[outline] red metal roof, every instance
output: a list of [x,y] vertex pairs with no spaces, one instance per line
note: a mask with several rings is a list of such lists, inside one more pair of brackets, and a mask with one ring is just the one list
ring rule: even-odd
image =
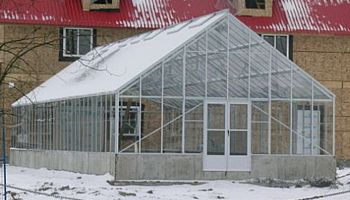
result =
[[6,0],[0,3],[0,23],[40,24],[62,26],[97,27],[124,28],[160,28],[171,25],[197,17],[228,8],[232,8],[226,0],[137,0],[120,0],[120,11],[107,12],[105,11],[82,11],[81,0]]
[[[0,3],[0,23],[40,24],[60,26],[95,27],[118,28],[160,28],[213,12],[229,8],[232,13],[234,13],[234,8],[228,4],[227,0],[120,0],[120,12],[82,11],[81,0],[6,0]],[[258,17],[238,16],[238,18],[257,32],[264,33],[316,33],[340,35],[350,35],[350,0],[274,0],[272,17]]]
[[273,33],[277,32],[284,33],[317,33],[339,35],[350,35],[350,0],[274,0],[273,9],[273,17],[248,17],[240,16],[239,19],[256,31],[264,33],[268,32]]

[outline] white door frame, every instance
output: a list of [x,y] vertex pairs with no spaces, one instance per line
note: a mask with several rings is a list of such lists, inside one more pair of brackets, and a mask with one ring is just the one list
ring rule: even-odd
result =
[[[204,103],[204,118],[203,141],[203,171],[251,171],[251,106],[250,102],[243,100],[205,100]],[[207,155],[207,150],[208,118],[208,104],[216,104],[225,106],[225,125],[224,129],[225,139],[225,151],[224,155]],[[239,104],[247,105],[247,155],[230,155],[230,113],[231,105],[241,105]]]

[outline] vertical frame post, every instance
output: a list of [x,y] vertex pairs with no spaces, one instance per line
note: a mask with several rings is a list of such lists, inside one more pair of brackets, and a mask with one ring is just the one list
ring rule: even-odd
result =
[[310,110],[311,114],[311,155],[314,155],[314,81],[312,81],[311,84],[311,106]]
[[268,83],[268,154],[271,154],[271,119],[272,115],[271,110],[271,89],[272,85],[271,82],[272,76],[271,78],[272,68],[272,47],[270,47],[269,50],[269,66]]
[[142,131],[141,126],[142,122],[141,124],[142,117],[141,119],[142,111],[142,77],[140,74],[139,80],[140,78],[139,85],[140,90],[139,97],[139,101],[140,109],[138,109],[138,126],[137,124],[138,130],[138,152],[141,153],[141,147],[142,149],[141,144],[142,139],[141,136],[142,136],[141,131]]
[[293,154],[293,70],[291,62],[290,65],[290,154]]
[[226,98],[228,101],[229,97],[229,71],[230,73],[229,66],[229,40],[230,42],[229,38],[230,30],[229,15],[227,15],[227,44],[226,42],[227,48],[227,53],[226,51],[227,55],[227,66],[226,71],[227,69],[226,80]]
[[164,62],[165,62],[163,59],[161,66],[161,77],[162,75],[161,80],[161,138],[160,151],[161,155],[163,153],[164,143],[163,145],[164,141],[164,115],[163,117],[164,113]]
[[207,86],[208,80],[208,31],[206,31],[205,34],[205,99],[207,99],[207,92],[208,84]]
[[333,107],[332,105],[333,109],[333,122],[332,126],[333,126],[332,130],[333,128],[332,132],[333,136],[332,140],[333,138],[332,144],[333,156],[335,156],[336,151],[335,144],[336,138],[335,127],[336,129],[335,122],[336,110],[336,106],[335,101],[336,103],[336,97],[333,97]]
[[[114,147],[114,153],[117,154],[119,153],[119,111],[120,113],[119,104],[119,92],[114,96],[115,102],[115,113],[114,111],[115,118],[114,116],[115,122],[115,130],[113,134],[113,132],[111,128],[110,131],[110,138],[113,138],[112,135],[114,134],[114,143],[115,143]],[[111,115],[113,112],[112,104],[113,106],[112,101],[113,95],[112,98],[110,100],[110,118],[113,116]],[[111,119],[110,122],[111,124]]]
[[185,149],[185,124],[186,112],[185,108],[186,98],[186,56],[187,46],[186,44],[183,50],[183,71],[182,88],[183,92],[182,93],[183,97],[182,108],[182,116],[183,114],[182,121],[182,134],[181,147],[181,151],[184,155]]

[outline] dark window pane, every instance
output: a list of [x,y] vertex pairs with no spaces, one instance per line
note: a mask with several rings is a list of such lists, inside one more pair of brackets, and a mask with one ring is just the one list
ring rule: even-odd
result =
[[274,46],[274,36],[272,36],[264,35],[263,37],[267,42],[273,46]]
[[79,55],[83,55],[87,53],[91,50],[91,44],[92,40],[91,39],[92,35],[92,31],[91,30],[87,30],[81,29],[79,31]]
[[265,0],[246,0],[245,3],[246,8],[253,9],[265,9]]
[[112,2],[112,0],[92,0],[92,3],[97,4],[111,4]]
[[276,49],[278,50],[283,54],[287,56],[287,36],[276,36]]
[[70,55],[76,55],[77,53],[77,30],[75,29],[66,29],[65,47],[65,54]]

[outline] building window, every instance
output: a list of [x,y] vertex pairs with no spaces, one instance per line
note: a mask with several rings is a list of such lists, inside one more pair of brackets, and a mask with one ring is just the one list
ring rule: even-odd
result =
[[93,10],[97,11],[99,10],[106,11],[119,10],[120,6],[120,0],[81,0],[82,2],[83,10],[85,11],[89,11]]
[[92,0],[92,3],[95,4],[112,4],[112,0]]
[[292,53],[292,37],[288,35],[271,35],[263,34],[262,37],[270,44],[279,51],[286,56],[291,59]]
[[120,133],[124,136],[137,136],[138,130],[138,115],[140,108],[139,106],[121,106],[120,111],[120,116],[119,116],[122,122],[121,126],[120,124],[121,129]]
[[71,58],[75,59],[89,52],[95,45],[95,38],[94,36],[96,35],[94,30],[89,28],[64,28],[60,31],[62,31],[61,49],[62,55],[61,53],[60,58]]
[[265,0],[245,0],[245,4],[246,8],[251,9],[265,9]]

